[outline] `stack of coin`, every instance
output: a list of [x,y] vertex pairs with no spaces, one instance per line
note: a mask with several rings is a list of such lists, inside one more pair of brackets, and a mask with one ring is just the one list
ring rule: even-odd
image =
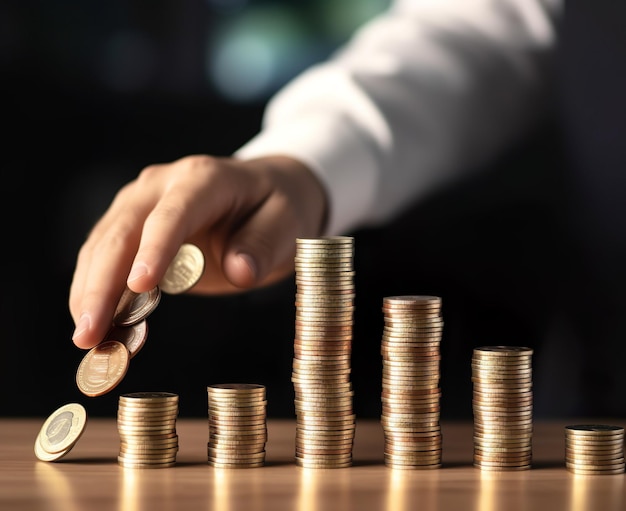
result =
[[210,465],[220,468],[250,468],[263,466],[265,462],[265,446],[267,438],[266,415],[266,407],[267,403],[265,386],[258,384],[216,384],[207,387],[208,397],[209,430],[208,453],[208,461]]
[[119,395],[117,426],[121,441],[118,461],[120,465],[130,468],[162,468],[175,466],[178,449],[178,436],[176,430],[179,398],[177,394],[165,392],[139,392]]
[[604,475],[621,474],[625,472],[624,444],[624,428],[619,426],[605,425],[588,425],[571,425],[565,427],[565,458],[566,468],[575,474],[596,475]]
[[508,346],[486,346],[473,349],[472,366],[474,430],[474,465],[484,470],[498,471],[511,470],[525,470],[531,468],[533,423],[532,412],[532,349],[526,347]]
[[383,297],[384,328],[381,349],[383,366],[381,422],[385,436],[384,457],[386,466],[404,469],[432,469],[441,467],[442,439],[440,423],[440,344],[443,327],[441,312],[441,298],[435,296],[408,295]]
[[297,465],[308,468],[338,468],[352,466],[352,450],[356,424],[353,408],[353,391],[350,378],[355,288],[354,283],[354,238],[343,236],[314,238],[297,238],[296,245],[295,269],[296,273],[296,316],[292,380],[295,392],[296,432],[296,450],[295,457]]

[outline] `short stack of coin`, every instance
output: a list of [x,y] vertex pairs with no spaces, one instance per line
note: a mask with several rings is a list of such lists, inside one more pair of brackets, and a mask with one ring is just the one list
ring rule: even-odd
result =
[[296,450],[295,457],[297,465],[308,468],[339,468],[352,466],[352,452],[356,423],[353,407],[353,391],[350,378],[355,288],[354,283],[354,238],[345,236],[297,239],[295,263],[297,292],[295,301],[296,311],[294,350],[292,380],[295,392],[296,432]]
[[215,384],[207,387],[208,399],[209,432],[208,451],[208,463],[214,467],[223,468],[251,468],[264,466],[265,460],[265,446],[267,439],[266,408],[267,403],[265,386],[257,384],[234,383],[236,384]]
[[443,328],[441,313],[441,298],[435,296],[408,295],[383,297],[384,327],[381,348],[383,368],[381,422],[385,436],[384,459],[388,467],[405,469],[432,469],[441,467],[442,439],[440,423],[440,344]]
[[589,475],[606,475],[621,474],[625,472],[624,444],[624,428],[619,426],[605,425],[571,425],[565,427],[565,459],[566,467],[571,473]]
[[118,431],[121,441],[118,461],[120,465],[130,468],[162,468],[175,466],[178,449],[178,436],[176,430],[179,398],[177,394],[162,392],[137,392],[119,396],[117,423]]
[[486,346],[473,349],[472,365],[474,432],[474,465],[483,470],[499,471],[512,470],[525,470],[531,468],[533,423],[532,410],[532,358],[533,350],[527,347],[507,346]]

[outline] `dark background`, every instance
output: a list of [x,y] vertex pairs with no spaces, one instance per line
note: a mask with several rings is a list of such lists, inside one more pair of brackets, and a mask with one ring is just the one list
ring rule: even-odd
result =
[[[71,343],[73,327],[66,302],[77,250],[92,224],[106,208],[117,189],[150,163],[170,161],[191,153],[230,154],[259,129],[264,102],[291,75],[328,55],[358,23],[382,8],[386,2],[321,2],[201,1],[133,1],[96,3],[64,0],[56,2],[3,2],[0,7],[0,54],[2,70],[3,130],[2,210],[4,283],[1,304],[2,416],[46,416],[67,401],[83,402],[90,415],[115,415],[119,393],[141,391],[168,391],[180,394],[180,416],[206,416],[208,383],[259,382],[268,387],[268,414],[293,417],[291,371],[295,308],[293,279],[267,289],[229,297],[164,296],[149,320],[149,339],[120,385],[105,397],[84,397],[75,386],[75,371],[84,354]],[[356,412],[361,416],[378,416],[380,404],[382,297],[403,294],[434,294],[442,297],[445,329],[442,345],[442,418],[471,417],[470,360],[474,346],[519,345],[534,347],[535,415],[539,417],[624,415],[624,338],[620,244],[596,250],[595,227],[581,211],[571,172],[563,117],[555,115],[535,136],[513,148],[489,169],[428,199],[384,228],[355,231],[357,292],[353,352],[353,379]],[[269,79],[248,90],[238,88],[247,75],[236,75],[239,68],[261,76],[253,61],[238,60],[226,51],[237,38],[251,33],[267,43],[274,56]],[[234,77],[226,85],[208,71],[224,54]],[[576,103],[580,89],[565,97]]]

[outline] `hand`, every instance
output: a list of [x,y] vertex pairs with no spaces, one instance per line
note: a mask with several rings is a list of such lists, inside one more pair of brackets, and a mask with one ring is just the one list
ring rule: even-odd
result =
[[157,285],[182,244],[189,241],[202,249],[205,259],[204,275],[190,292],[205,294],[233,293],[278,282],[294,271],[295,238],[319,236],[323,231],[327,205],[325,192],[320,182],[304,165],[290,158],[278,156],[245,161],[194,155],[166,164],[151,165],[118,192],[111,205],[94,227],[79,252],[69,296],[69,308],[76,325],[73,340],[77,347],[88,349],[98,344],[109,330],[117,303],[126,286],[138,293],[148,291]]

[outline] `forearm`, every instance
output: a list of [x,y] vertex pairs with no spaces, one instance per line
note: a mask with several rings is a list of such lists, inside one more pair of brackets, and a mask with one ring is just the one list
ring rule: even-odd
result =
[[554,44],[553,23],[558,9],[549,9],[540,1],[516,2],[477,0],[439,2],[397,2],[387,14],[366,26],[329,62],[316,67],[299,77],[274,98],[268,108],[262,133],[238,152],[237,156],[247,158],[264,154],[281,153],[302,161],[318,175],[329,194],[329,220],[327,233],[333,234],[385,221],[400,211],[412,201],[446,184],[459,175],[483,165],[530,127],[543,107],[546,90],[548,56]]

